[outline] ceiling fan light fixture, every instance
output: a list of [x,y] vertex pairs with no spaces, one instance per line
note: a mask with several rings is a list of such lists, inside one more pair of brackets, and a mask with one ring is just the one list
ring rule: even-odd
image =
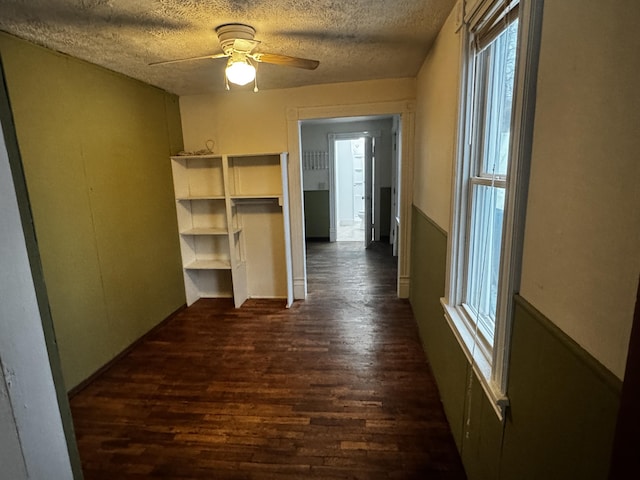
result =
[[257,77],[257,67],[259,63],[263,63],[312,70],[316,70],[320,61],[271,53],[253,51],[261,42],[254,39],[255,29],[249,25],[234,23],[217,26],[216,31],[222,52],[194,57],[154,62],[149,65],[156,65],[171,64],[191,60],[228,58],[224,79],[225,88],[230,91],[230,83],[241,86],[254,82],[254,92],[258,92]]
[[255,80],[256,74],[256,70],[254,66],[249,63],[246,59],[239,59],[230,58],[227,66],[225,72],[228,81],[234,84],[243,86]]

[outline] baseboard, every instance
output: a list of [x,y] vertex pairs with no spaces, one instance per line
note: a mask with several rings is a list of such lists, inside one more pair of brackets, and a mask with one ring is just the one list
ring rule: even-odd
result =
[[87,378],[74,387],[69,390],[67,396],[68,394],[69,400],[79,393],[98,377],[111,368],[114,364],[125,356],[145,339],[167,323],[187,307],[185,303],[163,320],[131,344],[92,374]]
[[293,287],[294,299],[298,300],[302,300],[306,299],[306,294],[307,290],[306,287],[306,277],[298,277],[293,279]]
[[398,297],[401,298],[409,298],[410,292],[410,277],[408,276],[400,276],[399,278],[398,289]]

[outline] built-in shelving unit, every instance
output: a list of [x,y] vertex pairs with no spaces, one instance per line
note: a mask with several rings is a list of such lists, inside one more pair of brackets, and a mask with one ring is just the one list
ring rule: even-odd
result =
[[243,155],[185,155],[171,157],[178,224],[187,302],[188,306],[200,298],[233,297],[235,306],[239,308],[247,298],[287,298],[287,307],[293,302],[287,183],[286,153]]

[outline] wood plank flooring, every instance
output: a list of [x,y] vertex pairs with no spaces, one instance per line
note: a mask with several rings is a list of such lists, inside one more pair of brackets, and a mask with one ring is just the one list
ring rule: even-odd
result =
[[408,301],[395,298],[396,267],[388,245],[377,244],[367,251],[357,242],[309,243],[308,248],[308,299],[285,309],[282,301],[250,300],[238,310],[227,300],[200,300],[144,339],[137,347],[70,400],[85,479],[198,479],[279,480],[308,479],[395,480],[462,479],[466,478],[439,400],[438,393],[423,352]]

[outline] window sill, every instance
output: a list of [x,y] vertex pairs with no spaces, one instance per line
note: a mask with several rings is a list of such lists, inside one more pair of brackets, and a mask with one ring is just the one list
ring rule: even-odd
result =
[[445,298],[441,298],[440,300],[444,310],[444,315],[454,335],[458,341],[488,399],[501,423],[505,417],[505,413],[509,403],[508,398],[492,380],[492,370],[490,352],[485,352],[481,345],[469,323],[464,317],[462,312],[457,308],[448,304]]

